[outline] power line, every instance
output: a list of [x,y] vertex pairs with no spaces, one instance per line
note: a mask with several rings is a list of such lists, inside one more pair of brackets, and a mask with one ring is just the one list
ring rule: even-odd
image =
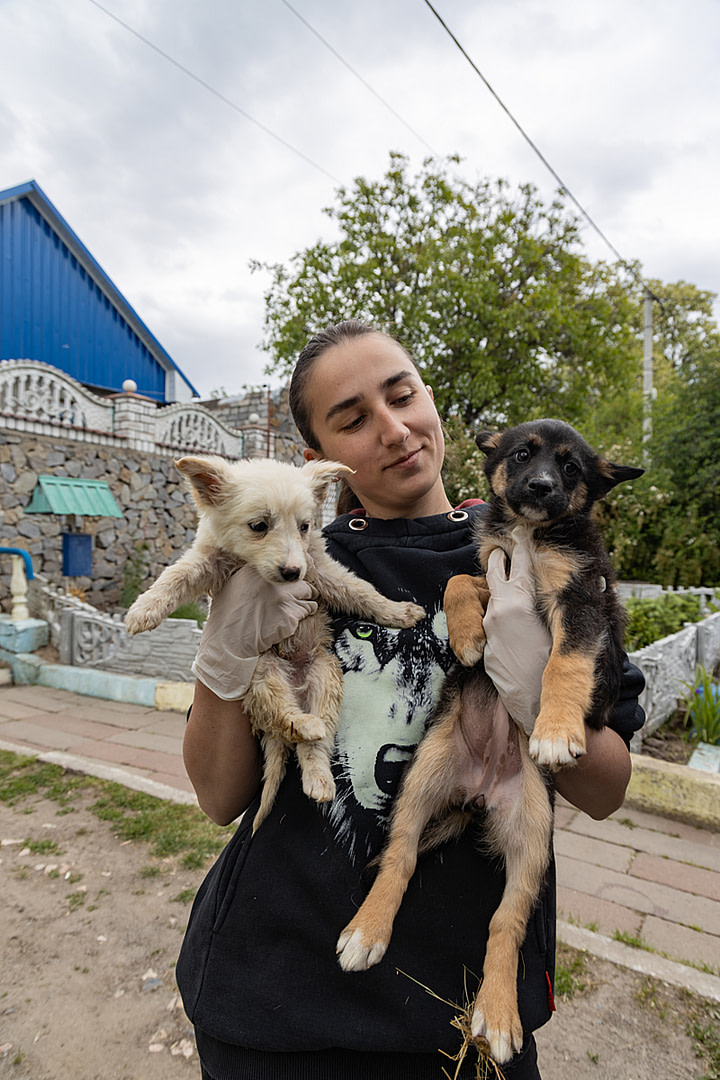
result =
[[568,187],[505,104],[434,7],[430,0],[423,0],[468,62],[514,125],[560,186],[561,191],[566,194],[592,228],[614,254],[616,258],[643,288],[648,288],[638,273],[622,256]]
[[281,145],[293,153],[334,182],[341,185],[341,181],[327,170],[269,128],[170,55],[102,5],[96,0],[89,0],[89,2],[163,58],[235,111],[255,125]]
[[412,135],[420,141],[434,156],[438,156],[434,149],[394,108],[385,98],[380,95],[368,81],[353,68],[350,64],[287,0],[280,0],[307,28],[363,85],[385,107],[410,131]]

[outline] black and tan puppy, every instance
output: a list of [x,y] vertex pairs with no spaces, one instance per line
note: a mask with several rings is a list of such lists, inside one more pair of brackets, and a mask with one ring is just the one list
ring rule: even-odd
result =
[[[524,423],[502,433],[483,432],[475,441],[487,457],[485,470],[492,493],[490,512],[480,518],[477,533],[480,564],[486,566],[490,551],[500,546],[511,559],[516,540],[523,539],[530,546],[537,608],[552,637],[552,652],[543,678],[541,708],[530,741],[530,755],[540,764],[556,767],[570,763],[585,752],[584,725],[602,728],[617,699],[621,681],[625,614],[614,588],[614,573],[593,518],[593,505],[617,484],[642,476],[644,470],[603,461],[570,425],[553,419]],[[450,581],[445,599],[451,647],[463,664],[470,665],[481,657],[484,645],[482,617],[488,594],[484,579],[459,576]]]
[[501,1065],[522,1047],[523,1035],[517,1004],[518,957],[530,915],[541,890],[549,858],[552,817],[551,799],[540,764],[555,767],[573,761],[585,751],[584,724],[603,726],[618,696],[622,666],[623,613],[612,586],[612,571],[592,517],[592,505],[616,484],[640,476],[643,471],[602,461],[572,427],[556,420],[542,420],[521,425],[502,433],[482,433],[476,443],[488,455],[485,468],[492,492],[490,509],[479,517],[477,536],[480,564],[485,566],[491,549],[501,548],[510,556],[521,531],[531,551],[537,608],[554,641],[543,679],[540,711],[531,740],[499,709],[496,692],[480,661],[484,646],[482,619],[489,594],[484,579],[465,576],[451,579],[444,597],[451,644],[462,662],[448,675],[436,714],[403,780],[376,880],[361,908],[340,936],[338,950],[341,966],[348,971],[364,970],[381,960],[390,942],[394,920],[415,867],[418,853],[456,835],[475,819],[482,825],[484,842],[505,862],[506,882],[503,897],[490,922],[482,982],[470,1011],[471,1035],[486,1039],[491,1056]]

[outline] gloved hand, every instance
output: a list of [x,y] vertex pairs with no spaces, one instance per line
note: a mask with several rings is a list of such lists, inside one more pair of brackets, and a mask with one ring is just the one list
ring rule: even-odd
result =
[[271,584],[246,564],[230,578],[213,600],[192,670],[196,677],[219,697],[225,700],[241,699],[248,689],[260,654],[293,634],[302,619],[317,611],[317,603],[310,598],[314,592],[307,581]]
[[484,627],[487,639],[483,656],[485,668],[512,718],[530,735],[539,712],[543,673],[553,644],[550,634],[536,612],[530,552],[523,538],[525,530],[513,530],[515,545],[508,575],[505,569],[505,553],[499,549],[493,550],[488,559],[486,578],[491,595],[484,618]]

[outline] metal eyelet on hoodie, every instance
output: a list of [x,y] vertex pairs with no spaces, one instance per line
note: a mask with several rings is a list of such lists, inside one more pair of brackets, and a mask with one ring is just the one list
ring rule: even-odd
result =
[[447,514],[447,518],[451,521],[455,522],[459,522],[467,520],[469,516],[467,512],[463,510],[453,510]]
[[353,531],[362,531],[368,527],[369,523],[366,519],[362,518],[352,518],[348,523],[348,527]]

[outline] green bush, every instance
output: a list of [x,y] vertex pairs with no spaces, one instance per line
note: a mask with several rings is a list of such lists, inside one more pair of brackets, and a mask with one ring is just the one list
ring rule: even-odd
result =
[[630,598],[624,603],[629,616],[625,640],[625,647],[628,652],[636,651],[658,640],[681,630],[686,622],[697,622],[701,617],[701,609],[700,598],[696,596],[670,593],[651,598]]
[[207,618],[207,611],[203,610],[197,602],[189,602],[179,607],[168,617],[178,619],[195,619],[200,629]]
[[128,556],[123,567],[123,584],[120,597],[121,608],[128,609],[142,592],[147,573],[150,556],[148,542],[144,540],[135,540],[133,553]]
[[688,740],[694,743],[703,742],[714,744],[720,743],[720,686],[701,665],[696,668],[695,680],[693,684],[685,683],[687,693],[683,703],[685,715],[685,723],[689,728],[687,735]]

